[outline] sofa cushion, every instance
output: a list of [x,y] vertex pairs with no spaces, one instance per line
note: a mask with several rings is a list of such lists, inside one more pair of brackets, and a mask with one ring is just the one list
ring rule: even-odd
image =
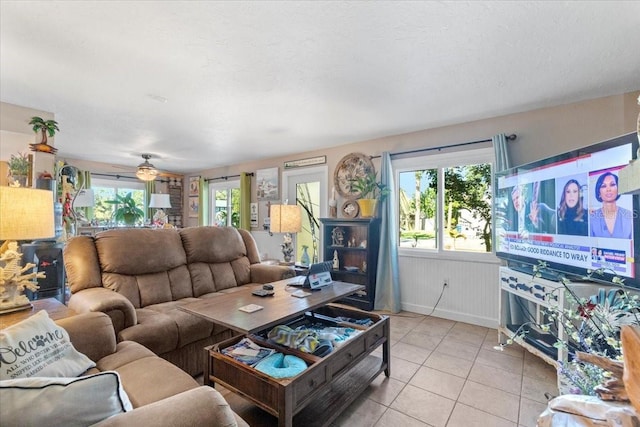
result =
[[65,329],[55,324],[49,317],[47,312],[43,310],[24,320],[0,331],[0,380],[4,380],[36,376],[61,377],[76,377],[95,365],[88,357],[78,352],[73,346]]
[[178,348],[179,336],[178,327],[174,319],[163,313],[145,308],[141,309],[136,309],[138,324],[125,329],[118,333],[118,341],[124,341],[128,340],[137,342],[148,348],[156,354],[162,354]]
[[192,227],[179,230],[182,239],[188,264],[197,263],[226,263],[247,255],[244,241],[237,229],[230,227],[221,227],[206,226],[202,227]]
[[94,375],[77,378],[63,378],[37,377],[0,381],[0,419],[4,425],[45,426],[43,425],[86,426],[99,422],[111,416],[128,411],[133,409],[128,397],[122,386],[118,372],[102,372]]
[[117,344],[117,351],[99,360],[96,367],[101,371],[114,371],[128,364],[140,359],[157,357],[152,351],[138,343],[131,341],[124,341]]
[[[97,252],[93,236],[76,236],[68,241],[64,248],[63,258],[65,261],[65,268],[68,285],[72,293],[76,293],[84,289],[96,287],[102,287],[100,266]],[[77,257],[81,258],[84,261],[80,263],[66,263],[66,259],[71,259]]]
[[187,426],[244,427],[250,426],[233,412],[221,394],[213,388],[206,386],[202,386],[176,395],[106,420],[96,425],[95,427],[147,426]]
[[108,273],[116,273],[128,275],[138,275],[155,273],[172,269],[187,263],[180,235],[176,230],[168,229],[128,229],[126,230],[110,230],[96,234],[95,241],[102,271]]
[[174,365],[159,357],[146,357],[141,359],[135,360],[118,368],[118,372],[121,378],[125,389],[134,408],[136,408],[197,387],[198,383],[189,375]]
[[164,314],[173,319],[178,329],[178,335],[179,339],[178,346],[179,348],[196,341],[211,336],[213,329],[213,323],[195,315],[179,309],[180,306],[197,301],[194,297],[188,299],[157,304],[145,308],[156,311]]

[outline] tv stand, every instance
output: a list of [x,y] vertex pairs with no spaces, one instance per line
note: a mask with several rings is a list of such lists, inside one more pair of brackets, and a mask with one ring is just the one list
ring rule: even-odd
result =
[[[561,311],[569,308],[565,293],[564,285],[560,282],[537,277],[506,267],[500,267],[499,275],[500,281],[499,304],[500,309],[499,316],[498,339],[500,343],[504,344],[508,338],[514,338],[516,330],[524,323],[532,321],[538,324],[549,323],[544,312],[551,307],[556,307]],[[566,341],[566,333],[561,323],[555,323],[552,329],[554,334],[546,333],[534,327],[523,342],[517,343],[556,368],[559,360],[565,362],[569,359],[567,349],[556,349],[553,345],[557,339]],[[585,298],[595,294],[602,288],[611,288],[612,286],[590,282],[572,282],[567,286],[580,298]]]

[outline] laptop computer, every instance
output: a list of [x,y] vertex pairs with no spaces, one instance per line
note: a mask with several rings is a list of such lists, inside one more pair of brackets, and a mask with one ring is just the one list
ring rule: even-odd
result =
[[308,269],[306,274],[291,279],[286,283],[290,286],[295,286],[313,289],[311,290],[318,289],[332,283],[332,280],[330,272],[332,268],[332,261],[326,261],[324,262],[312,264]]

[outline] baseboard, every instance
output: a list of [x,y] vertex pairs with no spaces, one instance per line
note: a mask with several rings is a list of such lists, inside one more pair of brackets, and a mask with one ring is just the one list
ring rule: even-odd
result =
[[[473,315],[447,310],[436,309],[431,315],[435,317],[438,317],[485,327],[494,329],[498,329],[498,317],[491,318]],[[428,307],[407,303],[401,303],[401,310],[426,315],[430,314],[434,307]]]

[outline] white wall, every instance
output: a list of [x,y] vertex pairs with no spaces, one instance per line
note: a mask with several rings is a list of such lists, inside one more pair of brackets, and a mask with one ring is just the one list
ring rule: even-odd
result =
[[[380,155],[383,151],[396,152],[489,138],[498,133],[516,133],[519,138],[508,146],[514,164],[522,164],[635,131],[639,109],[636,101],[639,91],[554,107],[439,128],[342,145],[326,150],[319,150],[287,156],[205,170],[195,174],[207,177],[229,176],[264,168],[279,167],[282,172],[284,162],[318,156],[326,155],[331,180],[336,164],[344,155],[354,152],[361,152],[374,156]],[[426,314],[431,311],[440,293],[444,278],[450,280],[434,315],[487,326],[496,326],[498,311],[498,261],[477,262],[466,260],[403,257],[400,260],[401,301],[403,310]],[[283,236],[277,234],[270,236],[260,228],[252,230],[261,254],[268,254],[269,258],[281,259],[280,245]],[[86,162],[85,170],[116,173],[111,165],[101,165],[95,162]],[[1,103],[3,120],[0,129],[15,132],[14,120],[6,128],[4,117],[7,104]],[[197,220],[188,218],[185,210],[186,226],[197,225]],[[264,212],[260,212],[259,225],[263,222]],[[257,202],[253,193],[251,202]],[[28,118],[35,114],[26,113]],[[380,164],[374,159],[377,168]]]
[[[518,134],[517,140],[510,143],[509,148],[513,164],[522,164],[635,131],[639,108],[636,102],[639,93],[635,92],[576,103],[440,128],[343,145],[329,150],[302,153],[287,157],[277,158],[201,171],[201,175],[208,177],[237,174],[241,172],[253,172],[258,169],[278,166],[282,172],[283,161],[326,155],[331,178],[337,162],[345,155],[354,152],[361,152],[375,156],[380,155],[383,151],[396,152],[489,138],[498,133]],[[401,290],[401,306],[403,310],[426,314],[430,313],[441,292],[443,280],[449,278],[449,285],[445,291],[434,315],[490,327],[496,327],[498,315],[498,271],[499,261],[494,257],[484,262],[436,258],[418,258],[403,256],[399,258]],[[276,250],[279,256],[280,235],[256,237],[261,252]],[[259,220],[261,225],[263,217],[261,212]],[[374,159],[377,168],[380,164]],[[344,201],[338,200],[339,206]]]

